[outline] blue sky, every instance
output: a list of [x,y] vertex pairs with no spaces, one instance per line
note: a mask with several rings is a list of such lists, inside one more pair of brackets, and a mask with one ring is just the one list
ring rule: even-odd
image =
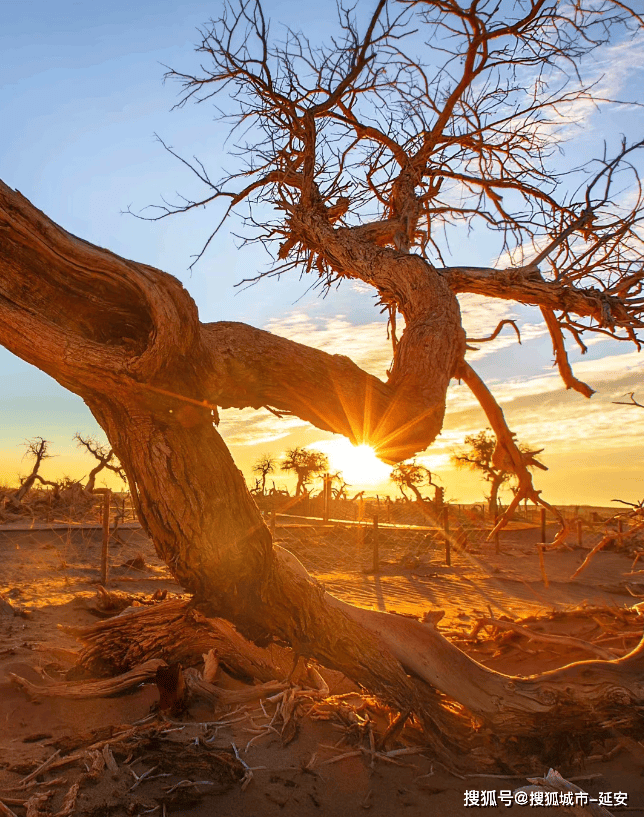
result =
[[[184,69],[195,64],[196,28],[220,12],[216,2],[119,2],[106,6],[91,3],[0,0],[0,111],[0,176],[67,230],[123,256],[157,266],[181,278],[197,302],[203,320],[240,320],[333,351],[343,351],[382,377],[389,360],[384,324],[366,287],[347,284],[324,300],[306,292],[309,281],[298,281],[296,275],[241,291],[233,285],[267,266],[269,259],[260,247],[237,249],[239,224],[233,220],[220,231],[205,259],[190,274],[188,264],[207,236],[217,213],[206,211],[148,224],[120,212],[158,202],[159,196],[194,190],[186,172],[154,139],[155,132],[182,153],[199,155],[215,172],[228,162],[222,149],[228,131],[205,105],[170,111],[177,98],[178,86],[162,82],[165,64]],[[606,503],[613,495],[632,500],[644,494],[643,466],[644,412],[613,406],[612,401],[641,384],[641,363],[630,345],[595,342],[584,359],[574,350],[570,358],[598,392],[590,402],[561,388],[552,370],[552,350],[535,311],[524,306],[465,298],[462,305],[471,334],[485,334],[501,317],[515,316],[524,329],[524,344],[520,347],[506,335],[471,359],[493,389],[518,435],[545,447],[551,471],[538,482],[553,501]],[[39,434],[51,440],[58,457],[46,467],[79,476],[89,469],[70,442],[74,432],[98,430],[83,403],[46,376],[0,348],[0,480],[12,481],[23,466],[21,441]],[[226,412],[221,429],[241,467],[247,472],[255,455],[266,450],[279,455],[289,444],[322,442],[329,436],[298,423],[250,412]],[[451,389],[445,432],[427,458],[455,500],[472,501],[482,494],[479,483],[449,468],[448,451],[466,435],[484,428],[484,418],[462,386]],[[601,151],[604,138],[614,147],[621,131],[641,139],[644,117],[638,109],[606,106],[603,111],[579,110],[580,125],[563,148],[562,166]],[[644,44],[620,42],[590,67],[610,95],[636,99],[644,77]],[[334,22],[334,3],[269,2],[265,6],[272,19],[323,34]],[[453,263],[495,263],[495,247],[483,234],[453,242]]]

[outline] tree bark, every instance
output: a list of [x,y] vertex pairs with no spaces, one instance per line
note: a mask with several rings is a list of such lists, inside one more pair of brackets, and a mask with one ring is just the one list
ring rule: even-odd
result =
[[[571,704],[597,718],[616,701],[643,701],[644,644],[621,660],[583,662],[530,679],[503,676],[475,663],[431,628],[409,619],[354,607],[326,594],[289,552],[272,547],[271,536],[216,427],[212,409],[213,371],[231,371],[237,361],[231,324],[224,325],[227,342],[213,340],[218,331],[200,324],[194,302],[176,279],[151,267],[124,260],[67,233],[0,182],[0,342],[83,398],[106,434],[126,472],[139,519],[176,578],[210,614],[231,620],[250,638],[268,634],[288,641],[299,654],[311,656],[347,675],[401,710],[417,713],[437,749],[445,733],[457,734],[465,722],[462,711],[445,707],[438,690],[502,733],[529,734],[537,718],[549,716],[556,727],[562,707]],[[345,395],[358,395],[359,415],[335,415],[333,421],[346,430],[394,429],[378,439],[391,450],[400,451],[402,442],[437,433],[459,335],[450,331],[450,339],[438,339],[436,353],[426,347],[420,363],[405,353],[398,361],[393,387],[362,374],[360,384],[379,383],[380,402],[370,399],[377,393],[335,377],[353,377],[353,363],[309,350],[311,358],[323,362],[333,394],[320,394],[319,406],[329,397],[332,414]],[[401,398],[421,374],[428,381],[420,399],[430,417],[407,431],[407,408]],[[455,320],[451,295],[408,343],[430,343],[443,309]],[[256,350],[242,350],[240,372],[253,367]],[[303,367],[298,372],[303,393],[313,384]],[[432,279],[429,285],[439,302],[443,285]],[[410,287],[423,285],[421,275],[405,279]],[[277,367],[272,383],[279,383],[284,370]],[[374,424],[374,405],[384,412]],[[428,290],[420,301],[431,308]],[[390,257],[384,274],[393,276]],[[403,255],[400,264],[416,264]],[[278,338],[279,349],[291,343]]]
[[[209,401],[223,408],[268,407],[287,414],[293,414],[321,429],[342,434],[354,444],[371,444],[382,459],[393,463],[412,456],[432,443],[440,428],[437,421],[429,422],[428,417],[433,411],[431,401],[445,402],[439,393],[422,396],[392,381],[386,383],[365,372],[346,356],[330,354],[241,323],[219,322],[202,325],[202,340],[207,359],[204,371],[203,391]],[[437,410],[442,423],[444,408]]]
[[[327,217],[323,204],[314,196],[312,202],[298,205],[290,218],[291,237],[302,242],[310,252],[318,253],[328,261],[337,274],[364,281],[376,289],[384,302],[392,302],[405,319],[405,329],[397,344],[388,384],[395,391],[389,412],[373,423],[371,400],[363,404],[363,411],[353,422],[371,428],[370,441],[376,449],[384,449],[392,461],[397,462],[410,456],[403,438],[421,433],[433,441],[442,428],[445,409],[445,397],[448,385],[461,363],[465,350],[465,337],[457,298],[440,272],[419,256],[380,246],[360,237],[356,228],[334,227]],[[400,412],[405,404],[413,405],[415,416],[410,426],[399,424]]]
[[626,326],[631,325],[632,319],[619,296],[591,288],[577,288],[566,281],[556,282],[544,279],[537,268],[529,266],[502,270],[482,267],[456,267],[444,268],[441,273],[454,293],[471,293],[518,302],[596,319],[600,326]]
[[493,473],[492,476],[490,489],[489,510],[491,518],[494,520],[498,511],[498,495],[500,487],[503,484],[505,473]]

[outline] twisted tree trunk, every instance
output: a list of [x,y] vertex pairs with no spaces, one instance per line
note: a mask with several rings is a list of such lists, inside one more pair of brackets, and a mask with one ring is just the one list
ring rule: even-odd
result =
[[[403,711],[414,710],[438,746],[438,732],[456,734],[463,724],[462,714],[443,705],[439,690],[501,733],[528,734],[542,717],[561,726],[561,709],[607,712],[617,701],[644,701],[644,645],[620,660],[583,662],[530,679],[510,677],[485,669],[445,640],[436,630],[409,619],[354,607],[326,594],[289,552],[273,547],[270,534],[217,429],[213,394],[221,405],[253,405],[281,401],[304,417],[354,438],[374,432],[398,451],[431,441],[439,429],[451,370],[462,344],[462,328],[448,325],[435,350],[429,348],[418,368],[413,354],[399,361],[396,377],[403,391],[368,376],[348,361],[240,325],[200,325],[194,301],[173,277],[150,267],[128,261],[66,233],[19,195],[0,183],[0,342],[17,355],[44,370],[87,403],[125,469],[140,521],[176,578],[211,614],[233,621],[247,637],[269,634],[285,639],[298,651],[341,671]],[[433,282],[430,289],[439,303],[420,331],[428,344],[441,313],[452,314],[451,295]],[[292,388],[291,367],[303,349],[316,368],[312,378],[298,360],[299,388]],[[414,404],[409,388],[421,371],[430,384]],[[243,338],[261,337],[260,346],[244,345]],[[418,268],[414,268],[409,290],[418,284]],[[433,308],[425,290],[425,308]]]

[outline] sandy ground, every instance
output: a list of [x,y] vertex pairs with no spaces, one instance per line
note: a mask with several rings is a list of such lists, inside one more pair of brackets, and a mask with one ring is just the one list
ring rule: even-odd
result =
[[[0,592],[20,615],[0,614],[0,801],[19,817],[43,814],[114,815],[138,814],[235,815],[383,815],[461,815],[473,811],[465,806],[464,791],[495,791],[498,805],[486,812],[533,813],[534,807],[502,806],[498,794],[526,784],[525,777],[455,777],[434,761],[428,751],[373,759],[351,742],[350,730],[335,717],[326,720],[303,718],[297,738],[284,747],[278,734],[269,734],[248,745],[271,712],[271,704],[254,702],[233,712],[216,712],[195,704],[179,721],[147,720],[136,739],[119,740],[119,734],[149,717],[159,696],[155,684],[146,684],[120,697],[76,701],[52,698],[36,702],[11,682],[9,672],[43,684],[43,673],[61,679],[79,645],[57,626],[93,624],[100,559],[100,530],[0,530]],[[568,580],[598,537],[587,537],[585,548],[545,553],[545,566],[550,586],[545,587],[535,548],[538,530],[504,532],[499,555],[492,545],[479,545],[470,553],[453,553],[451,568],[444,565],[444,554],[436,548],[410,567],[385,552],[380,574],[334,571],[327,558],[316,559],[310,549],[297,554],[332,593],[364,606],[420,616],[428,610],[444,610],[438,629],[483,663],[505,672],[527,675],[590,656],[583,651],[530,641],[514,645],[502,637],[467,640],[480,617],[537,618],[530,627],[600,642],[619,656],[636,644],[643,628],[634,612],[618,636],[608,610],[630,608],[644,597],[644,579],[631,569],[631,558],[601,551],[575,581]],[[629,814],[644,815],[644,745],[641,750],[617,751],[612,758],[591,760],[581,769],[572,760],[558,769],[596,798],[599,792],[626,792]],[[110,588],[146,597],[158,590],[181,593],[141,532],[126,529],[111,550]],[[182,783],[182,768],[193,753],[214,758],[213,749],[235,764],[234,750],[254,774],[244,789],[233,772],[204,766],[203,783]],[[87,773],[94,755],[83,750],[102,741],[110,746],[118,766]],[[57,760],[80,752],[80,759],[44,773],[21,787],[20,781],[58,750]],[[74,810],[65,810],[64,797],[76,781],[80,786]],[[335,676],[328,676],[332,695],[350,688]],[[35,792],[52,792],[39,804],[23,805]],[[146,565],[141,571],[124,564],[140,554]],[[369,716],[376,725],[385,715],[374,706]],[[551,616],[572,609],[579,610],[577,616]],[[605,749],[586,747],[587,753],[600,755]],[[549,814],[560,814],[562,809],[541,807]],[[362,698],[347,700],[359,707]]]

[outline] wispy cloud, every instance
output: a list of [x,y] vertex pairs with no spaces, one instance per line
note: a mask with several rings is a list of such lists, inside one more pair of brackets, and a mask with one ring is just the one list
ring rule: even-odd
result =
[[[610,45],[603,46],[601,50],[589,55],[584,61],[584,85],[591,88],[592,98],[581,96],[557,106],[557,117],[540,124],[541,133],[548,136],[553,141],[562,142],[579,135],[579,126],[582,122],[586,128],[590,119],[597,111],[599,105],[618,100],[625,86],[644,66],[644,33],[638,32],[634,37],[627,37]],[[561,81],[568,84],[570,78],[561,72]],[[621,111],[627,106],[620,105]]]
[[[263,327],[268,331],[306,345],[321,349],[331,354],[341,354],[349,356],[359,367],[384,380],[392,359],[391,341],[387,337],[387,326],[384,320],[355,325],[343,313],[332,317],[314,317],[304,312],[294,312],[281,317],[272,319]],[[491,334],[502,319],[519,319],[518,307],[510,302],[467,293],[459,296],[459,300],[464,328],[468,337],[484,337]],[[479,351],[468,354],[468,360],[475,361],[518,342],[512,327],[506,327],[494,341],[481,345]],[[543,323],[519,323],[523,343],[543,335],[547,331]],[[399,316],[397,328],[399,336],[405,328],[404,319]]]
[[303,312],[295,312],[282,317],[271,319],[264,328],[273,333],[322,350],[328,353],[346,355],[367,372],[384,379],[392,358],[392,350],[391,341],[387,339],[386,321],[376,321],[356,326],[344,315],[340,314],[333,317],[313,317]]
[[240,410],[234,409],[222,410],[219,431],[229,445],[240,446],[261,445],[281,439],[299,429],[309,428],[309,424],[296,417],[277,417],[264,409],[257,410],[250,408]]
[[[628,380],[636,383],[642,379],[642,367],[644,360],[641,354],[635,351],[606,356],[592,360],[584,360],[574,363],[573,368],[577,377],[595,384],[594,388],[598,391],[606,391],[608,385],[620,381]],[[501,381],[488,381],[490,386],[498,399],[506,403],[527,395],[536,396],[557,392],[565,393],[561,379],[556,370],[549,374],[538,375],[530,378],[518,377]]]
[[515,305],[511,302],[498,299],[487,298],[476,294],[466,293],[458,296],[464,329],[469,337],[489,335],[502,319],[514,318],[518,316]]
[[[581,95],[559,105],[549,117],[535,123],[532,127],[535,133],[553,145],[575,141],[583,148],[584,139],[602,140],[615,148],[620,137],[620,131],[628,127],[628,119],[616,120],[617,116],[630,116],[636,107],[642,112],[636,91],[625,92],[629,83],[641,81],[641,73],[644,68],[644,32],[638,31],[636,35],[624,37],[621,41],[606,45],[585,57],[582,65],[584,86],[591,89],[589,95]],[[498,256],[493,264],[501,269],[509,267],[527,264],[550,243],[550,239],[544,236],[534,243],[528,242]],[[613,205],[613,216],[615,208],[625,213],[630,211],[638,194],[636,184],[631,191],[623,191],[618,203]],[[562,71],[550,78],[552,85],[559,76],[560,84],[571,92],[570,76]],[[584,245],[580,242],[577,248],[579,253],[583,253]],[[601,123],[596,117],[599,112],[604,117]],[[635,96],[635,102],[621,99]],[[527,75],[526,82],[530,82],[533,78]],[[547,88],[543,95],[551,93]],[[577,160],[573,153],[573,165]],[[583,179],[578,176],[577,181],[581,183]],[[630,135],[636,137],[637,130]]]
[[[509,319],[516,320],[520,331],[522,344],[540,337],[548,333],[544,322],[534,323],[521,322],[518,306],[510,302],[499,299],[488,298],[479,295],[466,293],[459,296],[463,325],[468,338],[486,337],[492,334],[501,321]],[[505,326],[495,340],[478,345],[478,351],[468,352],[467,358],[469,362],[474,362],[517,343],[518,339],[514,331],[510,326]]]
[[[597,457],[606,449],[630,449],[644,438],[644,410],[612,405],[626,393],[644,387],[643,357],[635,351],[577,362],[574,367],[577,376],[591,383],[598,393],[589,400],[574,392],[566,390],[557,372],[488,382],[488,386],[503,409],[509,425],[519,437],[546,447],[548,451],[557,453],[586,451]],[[454,384],[449,389],[446,427],[431,451],[449,448],[455,438],[459,440],[488,424],[477,402],[465,386]]]

